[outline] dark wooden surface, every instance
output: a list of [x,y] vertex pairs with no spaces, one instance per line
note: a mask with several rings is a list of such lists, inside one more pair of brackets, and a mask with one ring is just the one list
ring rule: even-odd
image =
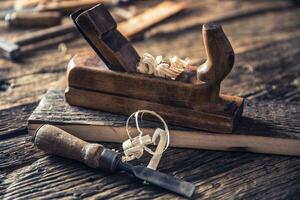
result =
[[[243,115],[236,129],[232,134],[228,134],[228,136],[233,135],[263,136],[266,137],[291,139],[300,140],[300,129],[299,125],[300,115],[298,105],[288,105],[278,102],[277,104],[269,102],[256,102],[252,100],[246,100]],[[49,89],[37,108],[33,112],[28,120],[28,124],[45,124],[45,123],[61,125],[65,124],[74,125],[89,125],[102,126],[125,127],[128,116],[88,109],[76,106],[72,106],[65,102],[64,90],[53,90]],[[151,128],[160,127],[161,123],[150,121],[143,121],[143,128]],[[169,129],[173,130],[192,131],[196,132],[198,130],[179,126],[174,126],[169,124]],[[134,120],[132,120],[130,125],[135,126]],[[207,130],[202,132],[207,133]]]
[[[300,101],[300,8],[288,6],[288,1],[248,1],[244,0],[224,1],[191,1],[190,8],[185,12],[146,32],[146,40],[137,40],[133,43],[139,52],[148,52],[153,54],[176,55],[183,58],[189,56],[194,64],[199,64],[203,62],[204,53],[200,32],[201,24],[213,19],[221,23],[232,44],[236,54],[236,63],[233,71],[225,81],[222,89],[224,93],[246,97],[251,100],[285,104],[294,104],[296,109]],[[67,61],[76,53],[89,48],[81,38],[67,44],[67,52],[59,50],[56,46],[41,49],[37,52],[31,52],[22,62],[18,63],[0,60],[0,193],[0,199],[45,199],[54,198],[81,199],[85,198],[96,199],[123,199],[156,198],[160,199],[175,198],[181,198],[149,186],[143,186],[131,178],[125,175],[115,175],[111,176],[88,168],[76,162],[46,155],[34,147],[31,142],[26,130],[26,120],[47,88],[65,88],[65,72]],[[161,171],[175,175],[196,184],[198,190],[193,198],[212,199],[300,199],[300,158],[294,157],[262,155],[247,153],[234,153],[210,151],[170,149],[162,159]],[[2,38],[13,39],[30,31],[8,31],[3,28],[1,23],[0,33]],[[0,8],[4,9],[11,6],[11,1],[2,1]],[[107,145],[114,148],[118,145]]]

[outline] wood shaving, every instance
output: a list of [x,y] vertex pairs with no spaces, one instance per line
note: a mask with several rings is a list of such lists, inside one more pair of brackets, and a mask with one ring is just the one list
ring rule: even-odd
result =
[[[126,123],[126,129],[129,139],[123,142],[122,147],[123,147],[124,155],[122,158],[123,161],[129,161],[141,158],[144,152],[145,151],[153,155],[147,167],[156,170],[161,158],[164,151],[168,148],[170,139],[168,127],[166,123],[162,117],[156,113],[152,111],[146,110],[139,110],[141,111],[134,112],[128,119]],[[139,125],[139,114],[144,115],[142,114],[147,113],[155,116],[161,120],[164,126],[165,130],[157,128],[152,136],[148,135],[144,135]],[[136,127],[139,133],[139,136],[132,138],[129,131],[128,127],[129,121],[133,117],[135,117]],[[154,152],[147,146],[149,145],[156,145],[156,141],[159,136],[159,141],[156,148]]]
[[175,80],[189,65],[190,60],[188,58],[184,59],[185,60],[180,59],[176,56],[169,58],[165,58],[162,56],[157,56],[156,58],[150,54],[149,53],[145,53],[142,57],[137,67],[137,71],[140,73],[146,74],[153,75],[157,77],[160,77],[168,79]]

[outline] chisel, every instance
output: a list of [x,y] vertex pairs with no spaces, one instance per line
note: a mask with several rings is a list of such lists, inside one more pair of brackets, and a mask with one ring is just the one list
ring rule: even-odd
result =
[[195,186],[188,182],[183,181],[169,175],[141,166],[134,166],[122,161],[120,154],[105,147],[100,144],[86,142],[68,133],[63,130],[51,125],[44,125],[36,131],[34,142],[37,147],[47,153],[76,160],[84,163],[91,168],[98,168],[111,173],[119,171],[124,171],[140,179],[157,186],[181,195],[187,197],[191,197],[195,190]]

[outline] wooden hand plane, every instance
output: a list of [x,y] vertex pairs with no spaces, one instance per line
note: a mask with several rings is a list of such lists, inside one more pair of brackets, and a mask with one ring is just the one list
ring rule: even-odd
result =
[[105,7],[101,4],[85,11],[79,11],[73,14],[72,18],[78,30],[92,47],[94,51],[80,53],[74,56],[69,63],[67,74],[68,86],[65,93],[66,100],[69,104],[109,112],[128,115],[138,110],[146,109],[154,111],[160,114],[168,123],[188,127],[215,132],[228,133],[232,132],[243,111],[243,98],[220,94],[220,85],[222,81],[232,69],[234,62],[234,52],[227,38],[220,25],[212,23],[204,24],[202,30],[204,45],[207,57],[206,62],[198,67],[189,67],[183,71],[176,80],[170,80],[139,73],[135,70],[141,58],[140,57],[130,42],[117,29],[117,25]]

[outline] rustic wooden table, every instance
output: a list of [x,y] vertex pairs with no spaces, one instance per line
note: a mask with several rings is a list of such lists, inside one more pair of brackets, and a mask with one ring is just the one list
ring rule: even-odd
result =
[[[44,154],[32,145],[26,129],[27,119],[46,90],[50,88],[65,88],[65,71],[68,60],[77,52],[84,51],[90,47],[82,39],[67,43],[67,52],[56,46],[43,48],[38,51],[29,53],[21,62],[12,62],[0,59],[0,199],[49,199],[54,198],[77,199],[131,199],[150,198],[165,199],[182,198],[150,186],[144,186],[127,175],[109,175],[86,167],[76,162]],[[189,56],[194,64],[202,63],[204,56],[201,34],[201,25],[205,22],[213,20],[221,23],[235,50],[236,60],[234,70],[224,82],[222,90],[227,93],[234,95],[239,95],[255,101],[262,101],[285,105],[289,104],[300,105],[300,8],[290,6],[289,1],[253,1],[241,0],[223,1],[219,0],[195,1],[190,0],[189,8],[184,12],[151,29],[144,34],[144,39],[135,40],[134,44],[140,53],[147,52],[154,54],[176,55],[183,58]],[[300,158],[295,157],[255,154],[250,153],[176,149],[172,148],[165,154],[159,169],[163,172],[169,173],[188,181],[193,182],[196,186],[196,193],[192,198],[211,199],[300,199]],[[1,23],[0,33],[3,38],[12,39],[31,31],[7,31]],[[11,0],[0,2],[0,9],[8,9],[12,4]],[[299,124],[294,124],[294,131],[299,132]],[[109,144],[110,147],[117,147],[117,144]]]

